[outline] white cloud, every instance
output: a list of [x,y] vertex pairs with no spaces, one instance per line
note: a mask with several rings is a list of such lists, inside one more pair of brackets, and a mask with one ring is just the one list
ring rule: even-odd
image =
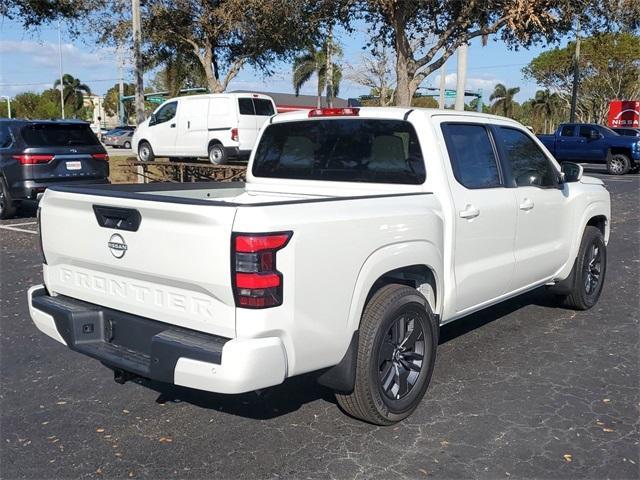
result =
[[[27,56],[28,60],[35,66],[50,68],[57,67],[59,60],[59,52],[57,43],[46,42],[3,40],[0,43],[0,54],[7,55],[18,55]],[[112,49],[102,48],[92,52],[87,50],[81,49],[70,43],[61,44],[63,67],[67,66],[80,65],[84,67],[94,67],[112,65],[116,63],[116,57],[115,53]]]

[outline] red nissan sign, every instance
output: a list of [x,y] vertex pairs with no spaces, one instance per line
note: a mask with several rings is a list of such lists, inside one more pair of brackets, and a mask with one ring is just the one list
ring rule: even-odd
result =
[[610,102],[608,121],[608,127],[615,127],[640,128],[640,101],[623,101],[615,100]]

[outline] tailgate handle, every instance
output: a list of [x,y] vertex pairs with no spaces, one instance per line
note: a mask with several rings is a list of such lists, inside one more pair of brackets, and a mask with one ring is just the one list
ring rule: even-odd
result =
[[141,222],[141,215],[137,210],[133,209],[93,205],[93,209],[98,223],[101,227],[129,231],[137,231]]

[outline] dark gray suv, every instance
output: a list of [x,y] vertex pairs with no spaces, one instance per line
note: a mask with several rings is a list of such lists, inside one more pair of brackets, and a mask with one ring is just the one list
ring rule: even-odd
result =
[[39,121],[0,119],[0,218],[7,218],[14,215],[17,202],[28,200],[35,200],[48,186],[71,183],[76,184],[85,184],[108,183],[109,165],[106,151],[90,128],[88,123],[74,120],[64,121]]

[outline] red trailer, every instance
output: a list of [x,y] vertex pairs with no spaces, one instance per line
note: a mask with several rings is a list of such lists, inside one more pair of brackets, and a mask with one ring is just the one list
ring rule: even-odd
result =
[[640,100],[623,101],[619,100],[614,100],[610,102],[608,121],[608,126],[613,127],[640,128]]

